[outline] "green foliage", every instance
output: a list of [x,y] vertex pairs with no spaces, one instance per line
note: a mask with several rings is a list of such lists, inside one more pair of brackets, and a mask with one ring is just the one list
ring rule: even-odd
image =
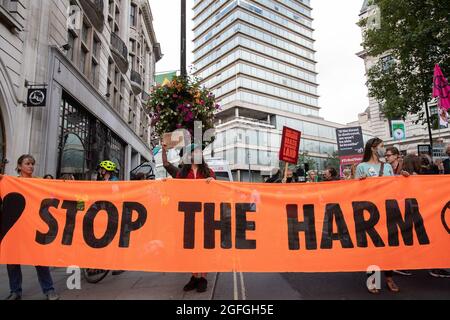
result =
[[[390,119],[399,119],[406,118],[407,114],[418,114],[420,120],[424,117],[423,104],[432,100],[432,93],[433,73],[435,64],[439,63],[443,71],[447,76],[450,72],[450,6],[448,0],[373,0],[374,5],[379,7],[381,20],[378,28],[368,28],[365,35],[363,45],[369,56],[380,57],[390,56],[394,58],[388,62],[383,58],[369,70],[368,75],[369,94],[377,100],[382,107],[382,112]],[[367,19],[360,21],[360,26],[366,27],[368,23]]]
[[340,164],[340,160],[339,156],[337,152],[333,152],[333,154],[329,155],[328,156],[325,163],[325,167],[332,167],[339,171]]

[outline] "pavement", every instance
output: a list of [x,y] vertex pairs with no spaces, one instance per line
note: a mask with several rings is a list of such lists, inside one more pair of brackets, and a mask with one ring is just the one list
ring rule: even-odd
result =
[[[205,293],[189,292],[183,292],[183,286],[190,280],[190,274],[184,273],[166,273],[126,272],[116,276],[110,274],[100,282],[96,284],[87,283],[81,276],[80,289],[69,290],[67,284],[69,278],[72,274],[67,274],[65,268],[52,268],[52,274],[56,290],[63,300],[205,300],[324,300],[328,299],[339,300],[450,300],[450,279],[434,278],[430,276],[426,270],[413,271],[413,276],[405,276],[393,275],[400,288],[400,293],[388,292],[382,279],[383,287],[379,295],[369,294],[365,286],[366,276],[363,272],[351,273],[208,273],[208,289]],[[23,300],[41,300],[46,298],[41,292],[34,267],[23,266]],[[5,265],[0,265],[0,299],[8,296],[9,292],[7,272]]]
[[[207,278],[208,282],[208,289],[205,293],[189,292],[184,292],[183,287],[189,280],[191,275],[186,273],[159,273],[137,272],[125,272],[119,275],[114,276],[110,273],[100,282],[96,284],[87,283],[81,276],[80,289],[69,290],[67,284],[68,280],[71,274],[66,273],[66,268],[51,268],[52,275],[55,289],[60,296],[62,300],[211,300],[213,295],[213,290],[217,275],[216,273],[210,273]],[[25,300],[42,300],[46,298],[41,291],[37,278],[36,272],[34,267],[22,266],[23,280],[23,294],[22,298]],[[6,266],[0,264],[0,299],[6,298],[9,294],[9,287]]]

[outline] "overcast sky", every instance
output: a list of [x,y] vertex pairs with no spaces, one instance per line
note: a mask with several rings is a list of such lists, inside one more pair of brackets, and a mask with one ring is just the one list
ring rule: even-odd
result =
[[[312,0],[314,27],[315,49],[317,50],[316,59],[318,63],[317,67],[319,74],[318,78],[320,99],[319,104],[321,108],[320,115],[327,120],[342,123],[346,123],[357,120],[357,114],[364,111],[368,105],[367,90],[365,83],[364,67],[363,60],[357,57],[356,53],[362,50],[360,43],[362,42],[360,28],[356,25],[363,0],[347,0],[343,1],[321,0]],[[157,38],[160,43],[164,57],[156,66],[157,72],[179,69],[180,33],[180,0],[149,0],[152,9],[156,34]],[[192,28],[192,12],[193,0],[187,0],[188,20],[188,65],[192,64],[192,56],[191,52],[193,47],[191,41],[193,37]]]

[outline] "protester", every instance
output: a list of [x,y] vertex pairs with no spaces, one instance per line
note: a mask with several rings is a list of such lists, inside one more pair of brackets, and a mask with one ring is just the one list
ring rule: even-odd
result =
[[61,177],[62,180],[75,180],[75,178],[73,174],[71,174],[65,173],[67,174],[63,174]]
[[281,183],[282,181],[281,172],[282,171],[278,168],[274,175],[273,175],[265,181],[267,182],[265,183]]
[[[382,140],[378,138],[374,138],[369,140],[366,144],[364,151],[364,155],[362,163],[359,164],[356,169],[356,179],[363,179],[373,177],[390,176],[394,176],[394,172],[392,167],[390,164],[381,162],[380,159],[384,158],[386,153],[386,149],[384,148],[384,144]],[[393,279],[393,271],[385,271],[386,284],[389,290],[393,292],[399,292],[399,288]],[[373,294],[378,294],[380,289],[368,286],[368,291]]]
[[352,172],[351,168],[345,168],[343,171],[343,180],[351,180],[355,178],[353,177],[352,176]]
[[[403,168],[394,175],[405,175],[403,176],[411,175],[415,175],[419,174],[421,167],[420,159],[418,156],[414,155],[407,155],[402,161],[399,165]],[[411,271],[407,270],[393,270],[394,273],[404,276],[412,276],[413,274]],[[391,158],[396,158],[388,156],[388,153],[391,152],[395,155],[395,149],[393,153],[391,148],[388,148],[386,154],[386,161],[390,161],[387,159],[390,159],[394,166],[396,166],[396,164],[394,160],[393,162]],[[394,172],[396,171],[394,168]]]
[[443,174],[445,173],[445,169],[444,164],[442,159],[436,159],[435,162],[436,167],[438,168],[439,174]]
[[101,162],[98,166],[98,175],[97,180],[102,181],[117,181],[119,180],[117,176],[115,175],[117,168],[116,164],[114,162],[107,160]]
[[446,153],[448,157],[448,158],[443,161],[444,170],[444,174],[450,174],[450,144],[449,144],[446,149]]
[[332,167],[327,167],[325,171],[323,177],[325,182],[326,181],[339,181],[340,179],[339,175],[336,169]]
[[432,175],[438,175],[439,173],[439,168],[433,163],[432,159],[429,155],[425,154],[423,154],[420,156],[421,162],[421,174]]
[[[421,157],[414,155],[407,155],[404,160],[404,170],[408,171],[411,175],[427,175],[434,174],[430,168],[426,166],[426,161],[429,161],[428,157]],[[441,269],[433,269],[429,270],[429,274],[434,277],[439,278],[450,278],[450,274],[447,270]]]
[[312,170],[311,170],[309,171],[308,172],[308,182],[310,183],[314,182],[318,182],[318,176],[316,171]]
[[[399,150],[395,147],[388,147],[386,150],[385,158],[386,162],[387,163],[391,165],[393,169],[394,175],[398,176],[399,175],[405,174],[403,170],[403,161],[400,154]],[[402,275],[407,276],[411,276],[412,274],[410,271],[406,270],[395,270],[392,272]]]
[[352,164],[351,166],[343,170],[344,180],[351,180],[355,179],[356,171],[356,164]]
[[[204,158],[203,157],[202,148],[200,145],[192,144],[186,148],[191,152],[189,161],[185,162],[175,178],[180,179],[205,179],[208,183],[215,179],[215,173],[208,166]],[[207,278],[206,280],[207,273],[193,273],[191,278],[189,282],[184,286],[184,291],[191,291],[196,289],[199,293],[207,291]],[[196,159],[201,160],[201,163],[196,163]]]
[[[7,269],[9,280],[10,290],[10,294],[5,300],[21,300],[22,296],[22,273],[20,265],[7,265]],[[57,295],[53,286],[53,281],[51,276],[49,267],[45,266],[35,266],[39,282],[42,290],[48,301],[49,300],[58,300],[59,296]],[[34,168],[36,161],[32,155],[23,155],[18,158],[16,172],[17,170],[19,178],[33,178]]]
[[[167,154],[168,148],[167,150],[167,146],[164,142],[162,145],[162,158],[163,166],[167,172],[171,177],[176,178],[183,164],[182,160],[180,160],[180,163],[178,167],[177,167],[168,161]],[[181,149],[180,152],[180,158],[184,157],[183,156],[183,149]]]
[[[109,182],[119,181],[119,178],[115,175],[117,172],[117,166],[114,162],[109,160],[106,160],[101,162],[98,166],[98,175],[97,180],[100,181],[111,181]],[[119,275],[123,273],[125,271],[121,270],[113,270],[111,274],[114,275]],[[72,179],[68,179],[71,180],[75,180],[74,178]],[[73,175],[68,176],[72,176],[73,178]]]
[[54,178],[51,174],[48,174],[44,175],[43,179],[54,179]]
[[287,173],[286,178],[283,178],[282,183],[295,183],[297,182],[294,177],[294,174],[292,170],[288,170]]
[[419,175],[421,172],[421,160],[419,156],[411,154],[409,154],[404,158],[403,165],[403,170],[407,172],[412,175]]
[[391,165],[393,169],[394,175],[401,175],[402,169],[402,161],[399,150],[395,147],[390,147],[386,149],[385,160],[387,160],[385,161]]

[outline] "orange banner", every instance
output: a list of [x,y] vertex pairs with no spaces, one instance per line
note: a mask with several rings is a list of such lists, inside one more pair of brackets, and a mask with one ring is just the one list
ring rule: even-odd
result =
[[359,181],[301,184],[251,184],[184,180],[125,182],[81,182],[3,177],[0,184],[2,204],[0,242],[0,263],[53,266],[57,267],[72,266],[118,270],[133,270],[163,272],[225,272],[233,270],[247,272],[325,272],[366,271],[369,266],[378,266],[381,270],[450,268],[450,176],[421,176],[408,178],[400,177],[375,178]]

